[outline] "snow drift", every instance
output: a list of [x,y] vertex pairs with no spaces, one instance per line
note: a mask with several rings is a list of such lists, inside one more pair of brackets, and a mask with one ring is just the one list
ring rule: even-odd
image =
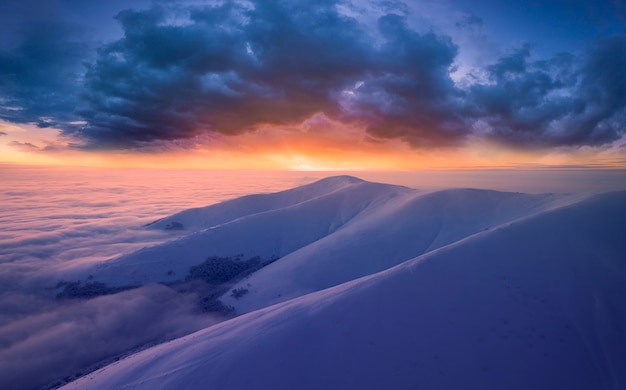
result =
[[[432,234],[419,247],[423,254],[391,268],[317,292],[254,311],[187,336],[135,354],[68,385],[64,389],[347,389],[475,388],[540,389],[614,389],[626,387],[626,235],[626,192],[599,195],[561,205],[522,196],[511,205],[535,204],[516,214],[505,215],[508,207],[466,218],[473,223],[462,224],[460,211],[448,207],[462,205],[469,192],[444,193],[456,200],[433,212],[436,216],[447,209],[454,223],[441,223],[444,233]],[[390,223],[406,215],[400,225],[410,226],[403,204],[414,204],[423,196],[389,194],[378,203],[395,204],[387,210],[356,207],[349,215],[354,232],[325,246],[317,242],[329,254],[334,246],[372,227],[364,222],[369,216],[376,222],[388,214],[390,218],[380,225],[380,234],[391,228],[390,238],[399,233]],[[269,275],[285,275],[277,270],[281,264],[299,264],[286,274],[296,275],[305,256],[286,261],[285,257],[260,271],[257,283],[270,281]],[[408,233],[393,243],[398,252],[418,238]],[[491,203],[501,204],[503,197],[516,196],[490,193]],[[359,259],[348,258],[341,260],[359,269]],[[372,235],[363,233],[358,244],[367,244]],[[349,227],[345,219],[335,234]],[[433,210],[431,202],[417,211]],[[379,251],[380,256],[388,256],[390,252]],[[295,225],[306,230],[306,223]],[[340,248],[337,253],[351,253]]]

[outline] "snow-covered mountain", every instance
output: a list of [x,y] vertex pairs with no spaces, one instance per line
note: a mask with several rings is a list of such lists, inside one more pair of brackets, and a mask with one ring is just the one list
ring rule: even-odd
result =
[[534,195],[478,190],[453,190],[426,192],[404,187],[368,182],[350,176],[337,176],[280,193],[248,196],[199,209],[187,210],[153,223],[149,229],[181,229],[188,234],[162,244],[150,247],[104,262],[88,265],[69,274],[71,280],[104,283],[111,289],[152,283],[171,283],[188,278],[191,267],[200,265],[208,259],[242,261],[258,258],[259,266],[268,265],[240,282],[231,289],[246,293],[237,295],[227,292],[221,300],[240,314],[326,288],[385,269],[419,255],[485,230],[573,201],[575,197],[559,195]]
[[[160,275],[144,269],[141,262],[164,250],[170,253],[147,264],[147,268],[161,268],[178,248],[183,263],[185,255],[209,251],[265,251],[263,255],[278,254],[282,257],[239,283],[251,291],[232,302],[238,311],[249,313],[125,358],[64,387],[68,389],[433,389],[618,389],[626,387],[626,191],[585,197],[541,196],[469,190],[456,190],[427,193],[342,178],[324,182],[334,189],[281,206],[253,207],[235,219],[158,247],[114,260],[115,272],[103,266],[101,277],[113,281],[114,273],[133,270],[138,281],[154,281]],[[280,298],[274,293],[300,297],[263,308]],[[186,244],[195,245],[185,253]]]
[[306,186],[274,194],[250,196],[199,209],[183,212],[156,222],[147,227],[169,229],[174,225],[189,229],[189,234],[153,247],[148,247],[121,257],[76,270],[78,279],[99,281],[111,286],[133,286],[159,282],[174,282],[188,275],[190,267],[202,263],[209,257],[230,258],[245,258],[259,257],[263,262],[282,257],[333,233],[372,205],[414,190],[403,187],[367,182],[349,176],[341,176],[322,180]]
[[364,182],[357,178],[349,176],[336,176],[323,179],[310,184],[271,194],[254,194],[226,201],[213,205],[201,208],[191,208],[154,222],[147,228],[173,230],[178,229],[190,231],[195,231],[220,225],[243,217],[288,207],[336,192],[352,185]]
[[372,204],[340,229],[308,245],[290,253],[235,285],[232,289],[247,289],[249,293],[237,299],[227,293],[222,299],[226,304],[235,308],[238,313],[243,313],[346,282],[353,279],[383,270],[407,260],[478,233],[545,210],[572,200],[566,197],[551,195],[532,195],[479,190],[448,190],[429,193],[410,191]]

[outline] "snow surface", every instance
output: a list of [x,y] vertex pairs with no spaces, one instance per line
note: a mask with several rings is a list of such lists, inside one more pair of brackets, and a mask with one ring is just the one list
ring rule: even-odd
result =
[[310,184],[271,194],[254,194],[226,201],[210,206],[199,208],[191,208],[154,222],[147,227],[151,229],[167,229],[174,223],[181,224],[184,230],[196,231],[229,222],[239,218],[277,209],[287,207],[329,194],[351,185],[364,182],[359,178],[348,176],[336,176],[323,179]]
[[[261,197],[244,197],[242,201],[237,200],[226,202],[200,210],[202,222],[208,224],[226,219],[233,219],[164,243],[143,249],[114,259],[77,269],[73,275],[71,270],[63,270],[71,279],[94,280],[112,286],[131,286],[159,282],[173,282],[188,274],[190,267],[201,263],[209,257],[230,257],[241,256],[245,259],[258,256],[263,260],[281,257],[316,241],[334,232],[370,206],[372,202],[383,200],[401,193],[416,191],[404,187],[367,182],[348,176],[340,176],[321,180],[315,183],[292,190]],[[184,212],[176,216],[176,221],[186,226],[196,226],[198,219]],[[242,216],[243,211],[238,209],[242,202],[246,204],[245,213],[251,213]],[[158,222],[165,226],[174,219],[167,218]],[[260,200],[259,204],[254,204],[256,200]]]
[[[321,252],[315,255],[285,257],[260,271],[253,284],[269,283],[272,276],[279,278],[315,271],[319,274],[283,284],[284,288],[321,277],[324,282],[342,280],[344,268],[360,268],[360,258],[342,258],[340,253],[374,253],[366,261],[381,261],[377,267],[394,263],[415,249],[426,253],[389,269],[252,312],[125,358],[64,387],[68,389],[453,389],[626,389],[626,192],[598,195],[585,199],[568,200],[466,190],[416,195],[395,189],[369,202],[363,198],[336,222],[333,237],[346,230],[341,237],[314,241]],[[289,213],[283,212],[275,225],[284,235],[300,229],[310,233],[323,230],[312,217],[304,222],[293,219],[290,229],[280,226]],[[345,202],[338,210],[325,201],[314,207],[327,225],[329,213],[343,211],[359,190],[334,200]],[[420,224],[411,225],[415,219],[441,227],[423,239]],[[379,242],[368,246],[374,222],[379,221]],[[327,279],[323,270],[342,260],[345,264],[332,269]],[[345,249],[348,245],[368,247],[363,252]],[[392,239],[388,249],[377,251],[376,247]],[[304,233],[289,238],[302,245]],[[364,207],[373,203],[389,205],[380,209]],[[319,260],[336,253],[335,259],[327,262]],[[322,264],[308,269],[304,262]],[[402,230],[418,228],[417,233]],[[388,263],[384,258],[398,256]]]
[[245,259],[259,256],[262,261],[279,260],[242,281],[234,288],[245,288],[250,292],[237,301],[227,293],[222,300],[240,314],[335,285],[382,270],[424,253],[481,231],[572,201],[572,196],[554,195],[535,195],[478,190],[453,190],[426,192],[399,186],[367,182],[350,176],[336,176],[280,193],[248,196],[199,209],[190,209],[158,221],[147,228],[164,229],[178,223],[189,233],[176,239],[102,262],[87,264],[73,270],[63,269],[63,275],[70,280],[93,280],[115,287],[184,280],[191,266],[198,265],[210,257],[240,257]]
[[238,313],[244,313],[380,271],[474,234],[544,210],[572,199],[554,195],[532,195],[481,190],[447,190],[432,193],[406,192],[373,204],[334,233],[295,251],[238,283],[233,288],[246,288],[250,292],[237,300],[228,294],[222,297],[223,302],[235,308]]

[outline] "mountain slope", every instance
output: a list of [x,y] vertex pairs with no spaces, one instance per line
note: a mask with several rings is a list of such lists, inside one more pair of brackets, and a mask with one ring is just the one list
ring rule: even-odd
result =
[[363,180],[350,176],[334,176],[288,190],[270,194],[254,194],[229,200],[205,207],[188,209],[156,221],[147,226],[151,229],[182,229],[190,231],[200,230],[229,222],[239,218],[273,210],[288,207],[339,191],[349,186],[363,182]]
[[131,286],[159,282],[167,283],[185,279],[192,266],[197,266],[209,258],[240,259],[259,258],[262,264],[281,258],[243,282],[236,288],[249,290],[249,294],[237,300],[227,294],[222,301],[242,313],[337,284],[384,269],[416,256],[489,228],[547,209],[571,200],[560,195],[534,195],[478,190],[452,190],[429,193],[403,187],[367,182],[348,176],[326,178],[310,185],[278,193],[241,198],[200,209],[192,209],[156,222],[152,228],[179,225],[188,228],[190,233],[177,239],[144,249],[107,261],[65,273],[70,280],[97,281],[111,287]]
[[[107,261],[76,270],[74,275],[66,271],[73,278],[85,280],[92,278],[109,286],[129,286],[160,282],[173,282],[188,274],[190,267],[201,263],[210,257],[232,258],[237,257],[247,258],[258,257],[264,262],[283,256],[333,233],[373,203],[411,190],[404,187],[367,182],[354,178],[342,176],[322,180],[300,189],[271,195],[264,200],[270,199],[274,206],[266,211],[260,211],[265,204],[248,207],[247,211],[254,209],[252,213],[206,229],[193,232],[180,238],[147,248]],[[241,214],[237,201],[216,205],[217,216]],[[204,212],[206,217],[212,209],[207,207]],[[222,218],[213,216],[213,221]],[[163,223],[173,222],[166,219]]]
[[199,389],[289,389],[400,388],[614,389],[626,387],[626,276],[626,192],[602,195],[472,236],[388,270],[244,315],[171,342],[138,353],[68,385],[64,389],[157,389],[176,388]]
[[247,289],[249,293],[237,299],[227,293],[221,300],[240,314],[251,311],[386,269],[414,257],[465,238],[473,234],[570,202],[572,198],[554,195],[533,195],[480,190],[446,190],[432,193],[405,193],[364,211],[340,230],[287,255],[279,261],[268,266],[235,285],[232,289]]

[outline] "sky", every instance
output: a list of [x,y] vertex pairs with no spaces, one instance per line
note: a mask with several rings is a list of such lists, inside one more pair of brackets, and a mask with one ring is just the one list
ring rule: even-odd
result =
[[524,1],[434,0],[400,1],[313,0],[309,1],[113,0],[108,2],[69,0],[4,0],[0,5],[0,163],[120,167],[325,170],[373,170],[516,168],[626,169],[626,33],[626,3],[622,0],[583,1],[575,0]]

